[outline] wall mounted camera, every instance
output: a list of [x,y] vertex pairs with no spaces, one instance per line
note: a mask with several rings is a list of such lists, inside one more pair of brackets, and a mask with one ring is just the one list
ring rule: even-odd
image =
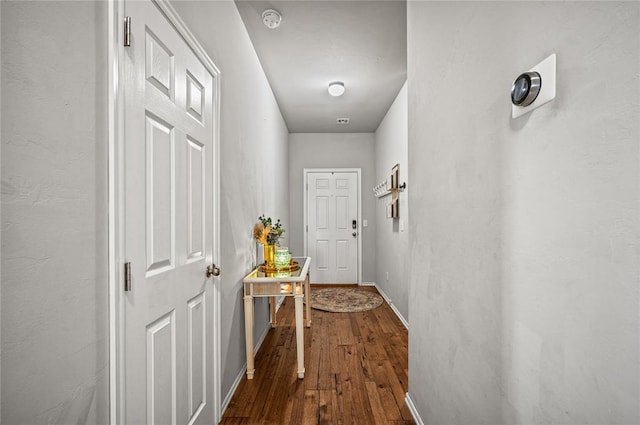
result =
[[512,118],[516,118],[533,110],[554,99],[556,94],[556,55],[552,54],[530,70],[519,75],[515,80],[511,88]]

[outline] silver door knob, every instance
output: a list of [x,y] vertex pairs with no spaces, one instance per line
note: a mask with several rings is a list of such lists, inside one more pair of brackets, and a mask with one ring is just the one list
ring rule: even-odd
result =
[[209,278],[213,276],[219,276],[221,272],[220,268],[216,267],[215,264],[211,264],[213,265],[209,265],[206,270],[206,274],[207,278]]
[[357,232],[353,232],[352,235],[354,237],[358,236],[357,235]]

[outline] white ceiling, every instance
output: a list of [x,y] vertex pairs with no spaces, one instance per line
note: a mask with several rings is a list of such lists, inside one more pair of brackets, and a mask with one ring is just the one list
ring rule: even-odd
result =
[[[236,0],[236,4],[274,93],[290,133],[331,132],[374,132],[398,93],[406,78],[406,4],[405,0],[350,1],[304,0],[290,1],[258,1]],[[262,24],[261,13],[270,8],[278,10],[282,16],[282,24],[272,31]],[[345,83],[346,93],[339,97],[331,97],[326,90],[331,81],[341,81]],[[350,125],[336,125],[336,118],[351,118]]]

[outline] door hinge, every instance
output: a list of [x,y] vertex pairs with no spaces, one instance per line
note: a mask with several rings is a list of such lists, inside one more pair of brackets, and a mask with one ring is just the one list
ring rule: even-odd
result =
[[307,182],[306,185],[306,190],[308,191],[309,186]]
[[131,18],[132,17],[128,16],[124,18],[124,46],[126,47],[130,47],[131,45]]
[[124,264],[124,291],[126,292],[131,291],[131,264],[132,263],[128,262]]
[[308,225],[306,225],[306,230],[308,233]]

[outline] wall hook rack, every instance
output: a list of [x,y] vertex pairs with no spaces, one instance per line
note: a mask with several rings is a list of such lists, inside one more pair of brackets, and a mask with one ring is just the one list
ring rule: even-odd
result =
[[406,181],[399,185],[399,164],[396,164],[392,169],[391,175],[383,182],[377,185],[373,189],[374,194],[378,199],[390,194],[392,195],[391,203],[387,204],[387,218],[395,218],[399,217],[399,193],[405,191],[407,187]]
[[391,194],[390,185],[387,180],[384,182],[380,183],[373,188],[374,195],[378,198],[384,197],[385,196]]

